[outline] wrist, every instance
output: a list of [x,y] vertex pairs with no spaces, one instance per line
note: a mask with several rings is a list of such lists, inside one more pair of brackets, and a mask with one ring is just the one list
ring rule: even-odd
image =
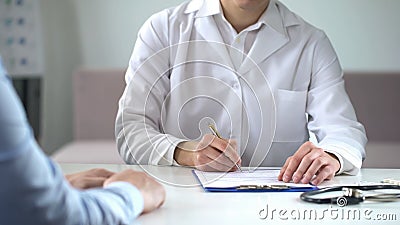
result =
[[340,159],[336,156],[337,155],[330,152],[326,152],[329,156],[335,160],[336,160],[338,166],[336,171],[335,172],[336,175],[340,170],[342,166],[341,163]]
[[188,141],[187,142],[183,142],[179,143],[175,149],[174,154],[174,159],[179,165],[186,166],[194,166],[195,149],[196,149],[197,144],[196,142]]

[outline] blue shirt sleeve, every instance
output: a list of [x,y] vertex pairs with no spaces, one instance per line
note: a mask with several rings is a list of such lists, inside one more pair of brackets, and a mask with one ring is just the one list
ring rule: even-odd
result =
[[114,183],[105,188],[82,191],[72,188],[64,178],[62,172],[41,150],[35,141],[28,123],[22,106],[0,62],[0,176],[1,180],[0,189],[0,224],[38,224],[42,225],[49,224],[129,224],[143,211],[143,198],[138,189],[129,183],[121,182]]

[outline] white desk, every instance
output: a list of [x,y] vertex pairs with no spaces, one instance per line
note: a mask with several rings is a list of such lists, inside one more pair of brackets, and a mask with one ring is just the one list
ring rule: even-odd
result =
[[[206,193],[198,185],[189,168],[169,167],[115,165],[109,164],[97,165],[93,164],[60,164],[65,173],[71,173],[98,167],[104,168],[114,171],[120,171],[127,168],[138,170],[145,170],[158,179],[163,183],[167,193],[166,201],[161,208],[153,212],[139,217],[134,224],[141,224],[162,225],[167,224],[177,225],[181,224],[190,225],[197,225],[225,224],[229,225],[240,224],[308,224],[312,223],[335,224],[400,224],[400,202],[388,203],[363,203],[359,205],[348,206],[341,208],[336,205],[321,205],[302,202],[299,198],[300,193]],[[400,179],[400,170],[388,169],[363,169],[359,176],[338,176],[334,178],[333,182],[345,183],[361,181],[377,182],[385,178],[393,178]],[[287,210],[285,215],[278,215],[281,210]],[[309,213],[316,213],[316,220],[313,214],[310,220]],[[262,209],[261,217],[268,217],[261,220],[259,214]],[[268,216],[264,213],[268,211]]]

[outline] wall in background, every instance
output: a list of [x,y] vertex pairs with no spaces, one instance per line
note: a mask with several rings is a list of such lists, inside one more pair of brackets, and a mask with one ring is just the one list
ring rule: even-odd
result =
[[[398,24],[400,17],[398,10],[400,6],[400,0],[338,0],[334,1],[322,0],[282,0],[288,7],[312,24],[324,30],[330,38],[337,51],[343,66],[347,70],[381,70],[400,71],[400,45],[398,41],[400,37],[400,28]],[[116,0],[112,1],[102,0],[75,0],[76,12],[79,23],[79,35],[82,45],[81,53],[84,66],[92,67],[125,67],[136,38],[136,32],[143,23],[152,13],[169,6],[179,4],[183,0],[152,0],[146,1]]]
[[81,65],[81,55],[80,51],[81,45],[78,35],[78,31],[77,26],[79,19],[76,15],[76,11],[72,1],[60,0],[41,0],[43,27],[45,66],[45,71],[42,84],[42,131],[41,144],[46,152],[50,153],[72,139],[72,99],[71,94],[72,82],[71,78],[74,70],[77,66]]
[[72,139],[72,75],[77,68],[82,67],[99,68],[126,67],[133,47],[137,31],[147,18],[157,11],[179,4],[181,0],[151,0],[147,1],[125,0],[41,0],[41,10],[42,14],[45,63],[45,72],[43,81],[42,128],[41,145],[48,154],[50,154]]
[[396,0],[337,0],[333,1],[323,0],[282,0],[287,6],[312,24],[322,29],[326,32],[333,44],[337,52],[343,67],[345,70],[378,71],[400,71],[400,45],[397,41],[400,40],[400,27],[398,23],[400,20],[400,15],[397,10],[400,9],[400,1]]
[[82,60],[82,64],[87,67],[105,68],[110,67],[126,67],[136,39],[137,32],[144,22],[153,14],[165,8],[171,7],[180,4],[183,0],[150,0],[146,1],[128,0],[73,0],[78,20],[79,36],[82,46],[81,50]]
[[[126,0],[41,0],[44,24],[45,56],[46,66],[43,97],[43,131],[42,144],[47,152],[51,152],[72,139],[72,114],[71,79],[73,71],[79,67],[99,68],[126,67],[135,41],[138,29],[149,16],[161,9],[179,4],[184,0],[150,0],[146,1]],[[327,33],[336,49],[345,70],[372,71],[400,71],[400,28],[397,24],[400,20],[400,15],[397,11],[400,7],[400,0],[338,0],[334,1],[322,0],[282,0],[288,7],[316,26],[322,29]]]

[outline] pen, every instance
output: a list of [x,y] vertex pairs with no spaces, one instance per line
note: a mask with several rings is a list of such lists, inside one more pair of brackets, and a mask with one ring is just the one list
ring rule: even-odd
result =
[[[211,131],[213,134],[214,135],[220,139],[224,139],[222,137],[214,126],[213,124],[209,124],[209,127]],[[242,172],[242,170],[238,164],[236,162],[235,165],[238,170],[238,171]]]

